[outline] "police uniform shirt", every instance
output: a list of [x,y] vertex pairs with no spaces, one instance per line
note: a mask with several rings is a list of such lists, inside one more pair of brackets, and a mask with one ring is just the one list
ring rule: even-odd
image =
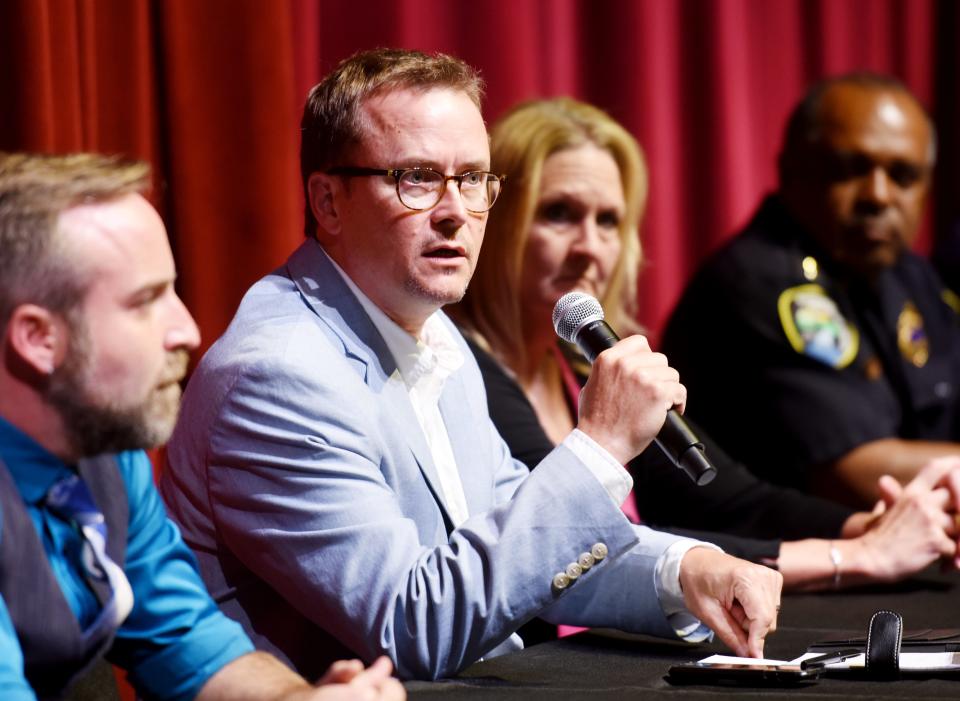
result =
[[782,483],[806,487],[811,466],[833,461],[861,444],[888,437],[929,440],[958,439],[958,386],[960,382],[960,329],[955,312],[946,304],[942,285],[928,262],[910,252],[870,284],[845,277],[791,218],[775,196],[767,199],[749,226],[709,260],[686,289],[666,328],[663,348],[689,390],[688,408],[712,434],[722,437],[725,448],[759,474]]

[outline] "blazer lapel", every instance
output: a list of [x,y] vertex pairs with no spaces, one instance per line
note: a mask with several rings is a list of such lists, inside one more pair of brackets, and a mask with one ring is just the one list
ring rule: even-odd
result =
[[438,473],[421,427],[417,419],[395,361],[381,336],[360,303],[344,282],[316,241],[311,239],[304,242],[287,260],[287,273],[318,318],[342,341],[346,357],[362,366],[364,380],[373,393],[382,397],[385,406],[397,409],[383,412],[386,421],[393,425],[385,432],[390,439],[406,443],[441,510],[448,533],[452,528],[453,522],[444,499]]
[[447,381],[439,403],[439,408],[449,435],[454,456],[458,469],[468,509],[470,515],[487,512],[492,506],[493,494],[489,468],[477,463],[482,458],[475,449],[475,433],[486,428],[477,426],[476,422],[478,417],[470,410],[472,404],[463,380],[463,373],[458,372],[453,374]]

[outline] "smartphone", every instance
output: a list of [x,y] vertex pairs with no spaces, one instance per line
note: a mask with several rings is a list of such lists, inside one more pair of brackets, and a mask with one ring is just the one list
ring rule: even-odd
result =
[[678,684],[718,684],[736,686],[785,686],[817,680],[823,668],[803,669],[797,664],[769,665],[759,664],[697,663],[685,663],[669,667],[668,680]]

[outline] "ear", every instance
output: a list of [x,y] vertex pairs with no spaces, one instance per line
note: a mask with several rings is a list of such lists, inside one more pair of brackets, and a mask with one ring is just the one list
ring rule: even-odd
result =
[[314,217],[319,225],[318,237],[322,239],[324,235],[338,235],[342,228],[337,205],[339,199],[343,192],[342,182],[338,177],[319,172],[313,172],[308,179],[308,188],[309,204]]
[[61,363],[67,352],[69,344],[69,329],[63,317],[43,307],[32,304],[24,304],[15,308],[7,324],[6,333],[9,348],[28,366],[40,375],[50,375]]

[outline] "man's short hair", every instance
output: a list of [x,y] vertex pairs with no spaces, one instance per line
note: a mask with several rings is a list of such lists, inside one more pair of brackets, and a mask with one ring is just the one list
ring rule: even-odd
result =
[[821,106],[824,95],[831,89],[840,85],[857,86],[878,91],[898,92],[910,98],[917,106],[926,119],[931,133],[931,145],[930,162],[932,166],[936,156],[936,131],[932,120],[924,107],[903,83],[892,76],[864,71],[832,76],[819,81],[812,86],[790,114],[784,132],[779,160],[781,184],[789,174],[789,169],[799,163],[821,137]]
[[6,324],[15,308],[23,303],[33,303],[59,313],[68,313],[82,299],[90,281],[84,271],[70,258],[59,228],[59,217],[65,210],[80,204],[107,201],[129,194],[145,192],[149,182],[149,166],[145,163],[91,154],[78,154],[53,156],[16,153],[0,153],[0,327]]
[[[461,60],[443,53],[427,54],[418,51],[382,48],[357,53],[343,61],[308,93],[301,123],[301,172],[307,204],[305,211],[305,235],[314,236],[316,225],[309,203],[308,182],[310,174],[344,164],[339,162],[345,152],[360,140],[362,129],[360,108],[366,99],[381,92],[400,89],[421,89],[445,88],[464,92],[480,110],[484,84],[477,71]],[[365,166],[378,166],[384,164],[358,164]]]

